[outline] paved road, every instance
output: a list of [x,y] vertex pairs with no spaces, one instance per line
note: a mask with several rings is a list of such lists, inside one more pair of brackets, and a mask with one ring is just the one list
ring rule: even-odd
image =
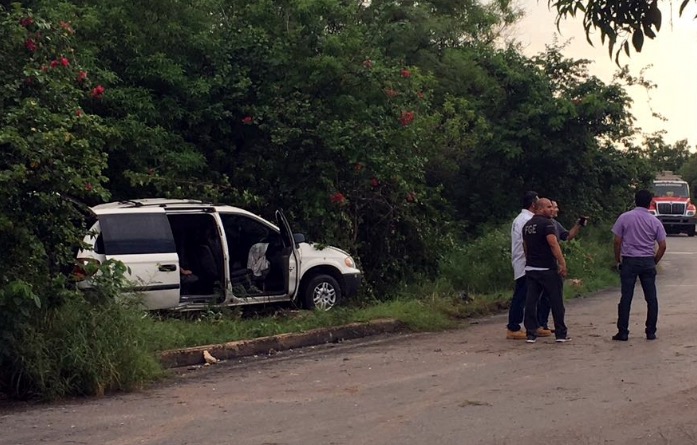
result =
[[613,342],[618,290],[607,291],[567,304],[568,323],[573,342],[557,345],[549,338],[532,345],[504,339],[505,314],[481,320],[463,329],[443,333],[391,336],[280,354],[273,358],[231,363],[188,373],[163,386],[139,393],[47,406],[0,411],[0,444],[9,444],[231,444],[512,444],[516,443],[617,444],[697,444],[697,283],[697,238],[671,237],[658,279],[661,308],[657,341],[647,342],[642,335],[646,307],[639,289],[632,313],[629,343]]

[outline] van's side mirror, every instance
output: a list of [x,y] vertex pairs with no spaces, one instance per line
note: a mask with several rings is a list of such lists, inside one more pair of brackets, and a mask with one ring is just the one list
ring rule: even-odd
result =
[[304,234],[300,233],[294,233],[293,236],[294,244],[295,242],[296,246],[301,243],[306,242],[306,238],[305,238]]

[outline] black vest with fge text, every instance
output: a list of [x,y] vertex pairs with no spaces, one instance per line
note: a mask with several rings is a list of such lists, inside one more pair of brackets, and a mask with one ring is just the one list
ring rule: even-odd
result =
[[543,216],[535,215],[523,227],[523,239],[526,246],[526,267],[546,268],[553,270],[557,270],[557,264],[547,240],[547,235],[552,235],[557,236],[556,228],[552,220]]

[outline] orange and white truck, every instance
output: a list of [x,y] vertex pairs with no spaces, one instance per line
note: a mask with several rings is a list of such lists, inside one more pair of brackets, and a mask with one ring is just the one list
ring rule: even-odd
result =
[[663,225],[667,233],[677,234],[685,233],[692,238],[695,234],[695,225],[697,221],[695,217],[696,207],[691,201],[689,184],[679,176],[670,171],[663,171],[657,175],[653,183],[653,192],[654,198],[648,211],[657,217]]

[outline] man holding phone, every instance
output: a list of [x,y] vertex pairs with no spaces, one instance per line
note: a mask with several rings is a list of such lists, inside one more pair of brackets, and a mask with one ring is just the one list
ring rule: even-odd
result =
[[[558,241],[570,241],[576,237],[582,228],[586,226],[589,218],[585,216],[580,216],[570,231],[568,230],[556,219],[559,213],[559,207],[556,201],[551,200],[552,208],[552,222],[554,223]],[[548,330],[548,322],[551,309],[548,295],[543,294],[538,305],[538,317],[539,323],[542,329]]]

